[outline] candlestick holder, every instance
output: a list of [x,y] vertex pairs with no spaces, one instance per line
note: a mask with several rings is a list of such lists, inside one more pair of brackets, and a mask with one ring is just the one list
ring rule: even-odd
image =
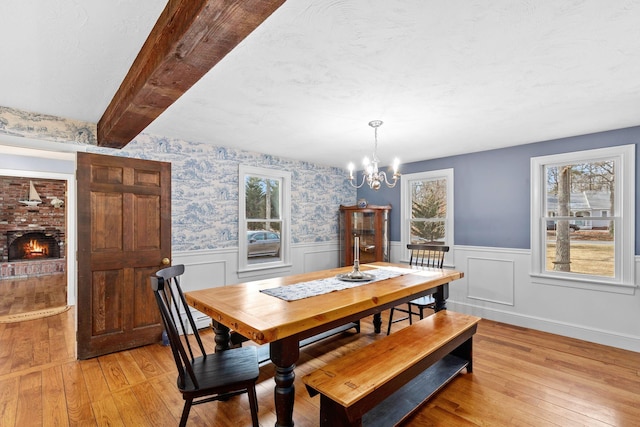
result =
[[373,275],[361,272],[360,270],[359,253],[359,237],[355,236],[354,239],[354,259],[353,268],[350,273],[340,274],[336,275],[338,279],[346,281],[369,281],[373,279]]

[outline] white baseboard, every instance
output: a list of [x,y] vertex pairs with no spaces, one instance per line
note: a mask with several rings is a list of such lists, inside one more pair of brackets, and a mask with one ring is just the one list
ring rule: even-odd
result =
[[563,322],[559,322],[548,319],[484,307],[480,307],[454,301],[449,299],[447,302],[447,308],[451,310],[474,315],[490,320],[508,324],[542,331],[559,335],[638,352],[640,352],[640,338],[609,331]]

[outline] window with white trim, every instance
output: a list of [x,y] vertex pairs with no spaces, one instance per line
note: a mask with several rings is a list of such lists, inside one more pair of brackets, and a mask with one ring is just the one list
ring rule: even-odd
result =
[[617,285],[617,289],[634,287],[635,219],[635,145],[613,147],[531,158],[531,219],[532,273],[539,282],[594,289],[598,289],[604,285]]
[[402,217],[401,230],[403,253],[405,259],[410,258],[406,247],[408,243],[414,244],[418,243],[444,245],[450,246],[450,250],[445,257],[445,265],[453,265],[453,221],[454,215],[453,192],[454,185],[453,180],[453,169],[443,169],[445,170],[430,171],[412,174],[405,174],[402,178],[402,206],[401,213]]
[[291,173],[284,171],[240,165],[239,170],[239,267],[239,271],[257,270],[284,266],[289,262],[290,210],[290,195]]

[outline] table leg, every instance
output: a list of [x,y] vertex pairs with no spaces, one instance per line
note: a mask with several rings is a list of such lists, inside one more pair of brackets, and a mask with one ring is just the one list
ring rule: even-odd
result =
[[446,310],[446,300],[449,295],[449,285],[450,284],[446,283],[438,287],[436,293],[434,294],[435,304],[434,312],[440,311],[442,310]]
[[295,393],[294,381],[295,377],[295,364],[299,358],[299,340],[294,337],[290,337],[270,343],[270,358],[276,367],[275,378],[275,388],[274,392],[275,406],[277,418],[275,427],[291,427],[294,425],[293,418],[293,412]]
[[380,333],[381,331],[382,320],[381,319],[381,314],[382,313],[378,312],[373,315],[373,321],[372,321],[374,328],[374,332],[376,333]]
[[230,348],[230,329],[226,326],[218,322],[214,321],[212,323],[212,327],[215,333],[215,337],[214,340],[216,344],[215,348],[215,352],[227,350]]

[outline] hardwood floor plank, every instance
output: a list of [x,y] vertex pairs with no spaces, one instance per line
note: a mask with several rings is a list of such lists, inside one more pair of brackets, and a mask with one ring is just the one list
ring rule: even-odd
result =
[[67,403],[64,391],[64,384],[61,366],[56,366],[43,370],[42,375],[42,384],[43,418],[45,427],[54,426],[69,426]]
[[148,382],[155,392],[160,397],[167,408],[174,418],[179,420],[181,416],[182,410],[184,405],[184,401],[176,385],[177,372],[173,374],[173,372],[161,377],[156,377]]
[[12,340],[8,345],[11,346],[11,366],[10,371],[13,372],[21,371],[33,366],[33,349],[34,345],[30,335],[26,335],[21,331],[25,328],[21,324],[27,322],[23,322],[16,324],[15,333]]
[[78,362],[72,361],[61,365],[64,387],[64,392],[67,404],[68,418],[71,426],[91,425],[92,422],[95,426],[95,418],[92,410],[90,397],[87,388],[82,369]]
[[111,395],[111,391],[109,387],[99,363],[98,359],[87,359],[79,362],[82,369],[83,377],[85,381],[91,402],[96,402],[105,399]]
[[15,377],[0,381],[0,425],[9,427],[15,425],[16,416],[19,397],[18,392],[19,378]]
[[[154,346],[144,346],[146,347],[141,347],[134,350],[130,353],[132,357],[138,365],[138,367],[147,379],[152,379],[166,372],[166,368],[158,362],[155,352],[151,347]],[[175,364],[170,368],[175,371]]]
[[125,424],[121,417],[117,406],[115,403],[113,396],[109,395],[103,399],[92,402],[91,406],[94,414],[97,426],[114,427],[125,427]]
[[65,362],[71,358],[75,358],[75,340],[69,340],[69,334],[66,332],[71,328],[75,328],[75,324],[66,322],[69,316],[52,316],[45,319],[48,327],[48,334],[50,354],[50,361]]
[[454,408],[445,408],[439,405],[428,405],[428,410],[422,410],[417,412],[405,421],[404,425],[411,425],[428,427],[431,426],[445,426],[468,427],[473,427],[477,425],[455,413]]
[[130,385],[118,361],[116,354],[109,354],[107,355],[98,357],[98,361],[102,372],[109,388],[112,393]]
[[42,391],[42,371],[28,373],[21,376],[19,381],[18,390],[18,399],[15,426],[36,426],[43,425],[42,408],[42,402],[43,398]]
[[112,393],[113,399],[123,422],[125,426],[152,427],[158,426],[149,420],[131,388],[127,387]]
[[129,351],[122,351],[124,352],[115,353],[115,357],[119,365],[127,380],[130,385],[136,385],[145,382],[146,378],[144,374],[137,364]]
[[[33,344],[33,355],[32,366],[36,366],[43,365],[51,361],[51,353],[49,335],[49,327],[48,322],[35,322],[31,328],[36,330],[38,334],[34,337]],[[18,324],[28,327],[25,322],[21,322]]]
[[57,273],[25,278],[16,278],[0,280],[0,315],[13,314],[17,314],[49,308],[66,306],[67,302],[67,286],[66,273]]
[[169,409],[165,404],[161,395],[157,392],[155,388],[151,387],[147,384],[143,384],[142,383],[131,387],[131,389],[139,403],[140,408],[144,413],[149,421],[150,425],[155,426],[176,425],[179,423],[180,417],[174,417]]

